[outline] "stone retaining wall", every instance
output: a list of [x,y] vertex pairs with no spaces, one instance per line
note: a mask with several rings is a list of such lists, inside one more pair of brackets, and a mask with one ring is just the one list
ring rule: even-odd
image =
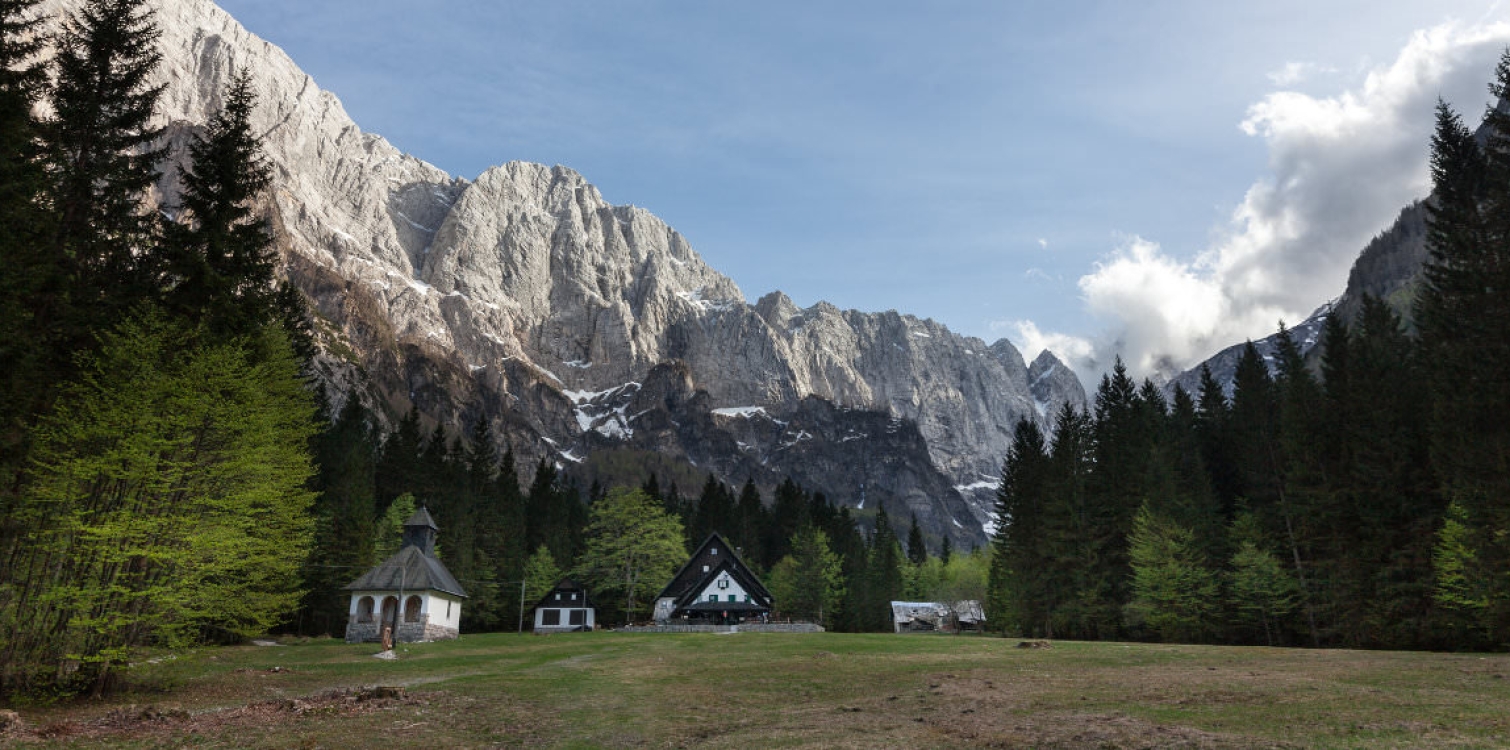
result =
[[761,633],[814,633],[825,632],[823,627],[810,623],[771,623],[765,624],[747,623],[738,625],[678,625],[674,624],[647,626],[627,626],[616,629],[620,632],[649,633],[719,633],[738,632]]
[[[428,623],[428,615],[421,615],[421,622],[400,622],[394,641],[401,643],[425,642],[454,639],[458,637],[458,630]],[[348,643],[374,643],[381,642],[381,630],[382,624],[375,621],[363,623],[353,621],[348,623],[344,640]]]

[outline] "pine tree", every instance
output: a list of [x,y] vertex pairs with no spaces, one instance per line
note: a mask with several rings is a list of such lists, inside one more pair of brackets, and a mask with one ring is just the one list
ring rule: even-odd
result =
[[234,71],[220,111],[213,117],[203,135],[196,134],[190,142],[188,167],[179,171],[182,189],[177,220],[166,227],[161,261],[166,305],[173,313],[201,324],[216,339],[229,339],[280,321],[281,314],[273,272],[272,235],[265,221],[254,214],[255,202],[271,184],[271,168],[263,156],[259,137],[252,130],[251,119],[256,103],[248,71]]
[[420,491],[416,479],[419,473],[420,457],[423,447],[418,410],[412,406],[391,434],[383,442],[380,459],[376,468],[376,493],[373,514],[380,514],[392,500],[402,494]]
[[883,506],[877,510],[875,532],[870,544],[866,577],[866,591],[868,599],[864,616],[865,630],[879,632],[891,630],[891,611],[890,602],[898,599],[903,589],[903,583],[901,566],[904,558],[899,541]]
[[792,539],[792,553],[781,560],[774,566],[770,576],[772,594],[782,612],[791,616],[817,622],[832,628],[837,606],[844,596],[842,561],[838,555],[831,551],[827,534],[811,525],[804,525],[797,530]]
[[[44,356],[49,346],[49,312],[62,292],[59,259],[47,252],[50,215],[40,204],[47,178],[37,154],[38,124],[31,113],[46,81],[45,71],[34,59],[41,48],[34,13],[38,0],[0,0],[0,257],[5,258],[6,270],[0,274],[0,360],[7,364],[0,372],[0,455],[0,519],[14,490],[12,476],[22,463],[29,422],[46,401],[57,373],[50,370]],[[8,546],[4,523],[0,520],[0,563]]]
[[[1041,559],[1045,562],[1031,575],[1038,576],[1037,586],[1042,593],[1042,623],[1032,622],[1034,632],[1050,638],[1063,637],[1100,638],[1091,604],[1105,599],[1096,588],[1098,581],[1094,573],[1101,567],[1100,551],[1088,485],[1093,464],[1090,418],[1066,402],[1057,415],[1043,492],[1046,501],[1041,512],[1042,544]],[[1026,592],[1014,592],[1012,596],[1027,596]]]
[[1016,425],[998,489],[995,509],[997,528],[991,544],[991,560],[986,605],[987,622],[998,628],[1031,634],[1048,628],[1048,609],[1053,603],[1047,592],[1040,587],[1054,561],[1047,559],[1044,520],[1045,507],[1054,500],[1045,493],[1048,477],[1048,454],[1042,433],[1035,423],[1025,419]]
[[[1461,511],[1463,536],[1478,575],[1491,582],[1481,612],[1483,628],[1493,644],[1510,644],[1510,580],[1502,574],[1510,565],[1510,469],[1504,457],[1510,454],[1510,385],[1502,374],[1510,370],[1510,245],[1510,117],[1493,105],[1486,113],[1487,143],[1479,154],[1471,136],[1448,108],[1440,105],[1432,148],[1434,204],[1429,206],[1427,246],[1432,254],[1424,270],[1425,280],[1415,311],[1433,401],[1430,425],[1432,460],[1440,472],[1446,499]],[[1499,102],[1510,96],[1510,54],[1508,50],[1499,63],[1491,90]]]
[[347,397],[340,414],[312,443],[318,472],[313,483],[317,495],[313,511],[315,522],[314,543],[304,572],[309,586],[303,605],[300,630],[310,633],[336,635],[343,633],[347,617],[348,600],[341,588],[356,578],[376,561],[373,541],[375,536],[374,485],[375,442],[369,415],[354,393]]
[[739,495],[734,512],[736,518],[734,531],[729,541],[742,550],[742,559],[762,569],[769,569],[774,563],[766,548],[765,532],[771,525],[770,515],[765,508],[758,488],[748,480]]
[[907,559],[914,566],[922,565],[929,558],[921,530],[918,524],[916,514],[912,513],[907,542]]
[[146,207],[144,198],[160,176],[158,168],[166,153],[159,128],[151,123],[164,86],[148,84],[162,57],[157,48],[160,33],[145,0],[87,0],[80,9],[67,15],[57,37],[54,67],[56,79],[51,98],[55,115],[43,124],[43,150],[50,177],[48,201],[57,218],[52,247],[57,256],[67,259],[66,299],[58,308],[63,348],[91,349],[93,333],[121,320],[130,309],[159,295],[155,253],[159,232],[157,214]]

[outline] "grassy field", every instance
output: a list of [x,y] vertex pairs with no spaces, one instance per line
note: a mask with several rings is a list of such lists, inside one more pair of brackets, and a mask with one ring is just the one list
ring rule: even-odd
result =
[[667,635],[592,633],[548,636],[478,635],[453,642],[404,646],[395,662],[374,659],[375,647],[323,641],[201,650],[137,669],[138,690],[109,702],[18,709],[25,725],[2,736],[0,744],[28,747],[205,747],[209,748],[496,747],[1043,747],[1510,747],[1510,656],[1336,651],[1056,642],[1051,649],[1019,649],[1014,638],[816,634]]

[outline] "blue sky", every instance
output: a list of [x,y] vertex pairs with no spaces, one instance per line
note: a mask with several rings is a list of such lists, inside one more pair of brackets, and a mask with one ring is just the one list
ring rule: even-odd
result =
[[339,96],[360,127],[465,178],[510,159],[562,164],[582,172],[612,202],[644,206],[681,231],[712,265],[732,277],[751,300],[779,288],[805,306],[824,299],[844,307],[909,312],[989,340],[1010,337],[1029,358],[1048,345],[1090,377],[1119,353],[1140,373],[1187,364],[1241,338],[1267,335],[1280,318],[1294,322],[1342,289],[1351,259],[1407,202],[1425,194],[1426,139],[1438,94],[1477,122],[1494,61],[1510,39],[1510,11],[1482,0],[1211,3],[1181,2],[712,3],[458,0],[220,0],[250,30],[280,46],[323,87]]

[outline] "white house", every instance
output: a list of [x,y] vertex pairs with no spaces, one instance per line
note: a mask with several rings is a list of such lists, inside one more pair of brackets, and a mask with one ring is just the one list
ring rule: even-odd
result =
[[394,642],[418,642],[449,639],[458,637],[462,600],[468,597],[457,581],[434,555],[435,538],[438,528],[426,509],[421,508],[405,523],[403,543],[400,551],[345,587],[351,598],[345,638],[346,642],[380,642],[385,628],[393,630]]
[[571,579],[563,579],[535,605],[534,631],[538,633],[589,631],[595,628],[595,609],[589,599],[587,590]]
[[715,531],[698,549],[657,597],[654,613],[655,621],[663,624],[675,619],[702,623],[731,624],[768,614],[773,604],[772,596],[723,538]]

